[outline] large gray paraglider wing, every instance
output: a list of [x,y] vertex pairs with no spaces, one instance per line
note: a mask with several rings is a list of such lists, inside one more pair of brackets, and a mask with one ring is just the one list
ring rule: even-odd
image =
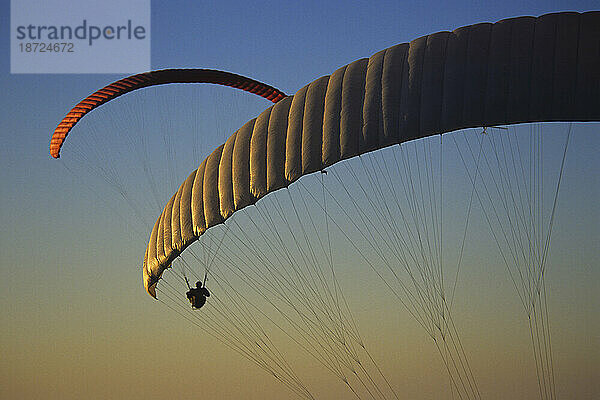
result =
[[155,297],[155,286],[163,272],[180,253],[210,227],[221,223],[234,212],[254,203],[266,194],[289,185],[303,175],[323,169],[339,161],[391,145],[463,128],[542,121],[591,121],[600,119],[600,12],[576,13],[567,12],[534,17],[523,17],[463,27],[450,32],[440,32],[383,50],[369,58],[356,61],[302,88],[292,97],[279,102],[240,129],[222,146],[217,149],[185,181],[162,212],[151,233],[143,266],[143,279],[146,290]]

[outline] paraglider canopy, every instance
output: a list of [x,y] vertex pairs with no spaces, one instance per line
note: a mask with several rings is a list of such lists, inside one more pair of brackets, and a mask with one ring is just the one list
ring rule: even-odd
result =
[[259,95],[271,101],[276,102],[285,97],[284,93],[270,86],[246,77],[228,72],[208,69],[166,69],[147,72],[127,77],[112,83],[90,95],[76,105],[63,119],[54,131],[50,144],[50,153],[52,157],[59,158],[62,145],[70,131],[84,115],[103,104],[129,92],[146,87],[174,83],[209,83],[233,87]]
[[566,12],[534,17],[522,17],[462,27],[450,32],[440,32],[383,50],[366,59],[361,59],[340,68],[331,75],[320,78],[302,88],[292,97],[284,98],[242,127],[202,162],[199,168],[190,174],[167,204],[152,231],[143,264],[143,282],[149,294],[156,298],[155,286],[164,270],[192,243],[209,228],[221,223],[235,212],[255,202],[267,194],[289,185],[303,175],[322,170],[340,161],[395,144],[464,128],[544,121],[591,121],[600,119],[600,12]]

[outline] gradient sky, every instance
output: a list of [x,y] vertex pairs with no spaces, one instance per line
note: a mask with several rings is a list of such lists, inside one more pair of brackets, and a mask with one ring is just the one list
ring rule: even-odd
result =
[[[200,388],[207,398],[286,398],[290,392],[254,365],[215,342],[144,293],[139,269],[145,248],[122,215],[130,212],[83,187],[62,165],[47,154],[50,135],[57,123],[79,99],[122,76],[112,75],[11,75],[9,55],[10,1],[2,0],[0,6],[0,112],[1,118],[0,183],[0,399],[30,399],[179,398],[195,395]],[[597,1],[424,1],[414,2],[391,1],[349,2],[333,1],[257,2],[250,8],[240,1],[223,1],[218,4],[187,1],[152,2],[152,68],[183,67],[215,68],[236,72],[272,84],[288,94],[354,60],[426,34],[480,22],[492,22],[509,17],[569,10],[582,11],[598,8]],[[599,137],[592,130],[573,138],[557,220],[555,257],[547,278],[552,291],[550,305],[561,398],[587,399],[599,397],[600,344],[599,297],[600,284]],[[482,277],[457,306],[457,319],[463,323],[467,343],[473,348],[473,366],[492,399],[510,393],[513,398],[527,398],[535,371],[512,368],[530,357],[528,332],[508,278],[499,274]],[[443,398],[447,385],[437,353],[418,326],[402,313],[381,321],[372,321],[370,309],[357,310],[367,327],[378,323],[378,330],[364,333],[407,399]],[[196,100],[204,109],[200,119],[204,156],[245,122],[268,106],[262,99],[206,91],[219,97]],[[487,262],[496,255],[492,244],[483,245],[472,255],[474,262]],[[506,301],[506,315],[497,316],[499,301]],[[315,379],[323,388],[324,398],[338,398]],[[85,118],[102,120],[101,110]],[[186,177],[176,176],[175,187]]]

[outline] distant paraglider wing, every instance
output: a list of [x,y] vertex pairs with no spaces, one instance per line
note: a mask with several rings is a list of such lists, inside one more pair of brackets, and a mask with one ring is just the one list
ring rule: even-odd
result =
[[285,97],[284,93],[275,88],[252,79],[232,73],[217,70],[205,69],[166,69],[142,73],[121,79],[97,91],[80,102],[65,116],[54,131],[50,144],[50,153],[52,157],[59,158],[62,145],[70,131],[84,115],[105,103],[124,94],[141,88],[158,85],[174,83],[208,83],[228,86],[240,89],[263,97],[275,103]]
[[218,148],[188,177],[168,203],[153,228],[147,248],[143,266],[144,284],[148,293],[156,297],[155,286],[164,271],[182,251],[212,226],[222,223],[235,212],[255,202],[267,194],[290,184],[305,174],[321,170],[339,161],[395,144],[464,128],[543,121],[598,121],[600,115],[600,12],[577,13],[569,12],[533,17],[522,17],[462,27],[451,32],[440,32],[383,50],[367,59],[360,59],[300,89],[294,96],[283,99],[233,134],[226,143]]

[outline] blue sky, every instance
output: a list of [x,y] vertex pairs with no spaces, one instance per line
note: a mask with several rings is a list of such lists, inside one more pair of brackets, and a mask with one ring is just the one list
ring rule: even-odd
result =
[[[288,393],[258,369],[209,341],[198,340],[197,331],[144,294],[137,268],[143,255],[143,244],[131,234],[132,224],[119,216],[131,212],[102,198],[102,188],[87,189],[48,153],[49,137],[58,122],[77,101],[122,75],[10,74],[9,45],[10,1],[0,1],[0,118],[2,122],[0,156],[0,270],[3,274],[0,283],[0,354],[0,398],[156,398],[175,393],[177,398],[189,394],[197,381],[211,398],[243,397],[252,398]],[[200,2],[176,1],[151,3],[152,69],[175,67],[215,68],[235,72],[269,83],[290,94],[310,82],[358,58],[367,57],[384,48],[431,33],[480,22],[493,22],[507,17],[543,14],[558,11],[584,11],[598,8],[597,1],[369,1],[254,2],[251,8],[243,1]],[[580,339],[562,360],[564,381],[569,381],[568,366],[581,368],[583,373],[572,378],[582,393],[600,390],[592,378],[594,368],[599,366],[598,320],[586,320],[591,313],[574,314],[575,309],[598,307],[598,236],[599,160],[600,140],[592,132],[572,140],[579,157],[570,158],[567,173],[574,177],[565,194],[573,206],[562,209],[561,218],[570,230],[556,233],[559,238],[584,243],[574,254],[560,254],[559,259],[572,258],[586,267],[573,273],[557,266],[554,284],[566,294],[556,306],[561,326],[573,323],[592,336]],[[202,145],[207,154],[237,128],[269,105],[261,99],[248,99],[242,95],[211,89],[188,102],[203,109],[201,116]],[[435,352],[423,345],[422,361],[415,370],[425,370],[425,360],[436,360]],[[557,347],[567,347],[568,332],[557,333]],[[184,103],[173,90],[168,95],[176,107]],[[191,354],[210,365],[200,372]],[[138,102],[132,104],[141,115],[146,112]],[[177,175],[175,187],[186,177]],[[198,121],[189,117],[186,127]],[[96,123],[103,127],[99,111]],[[514,341],[514,347],[528,344]],[[505,364],[500,369],[510,375]],[[419,358],[418,352],[406,357]]]

